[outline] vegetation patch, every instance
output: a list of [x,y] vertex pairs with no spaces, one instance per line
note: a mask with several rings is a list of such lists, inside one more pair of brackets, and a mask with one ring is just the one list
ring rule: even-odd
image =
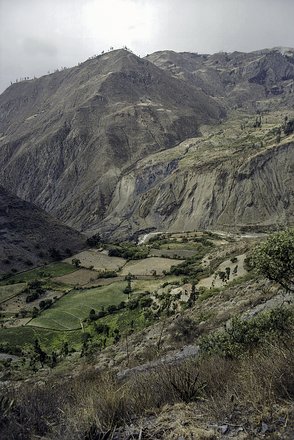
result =
[[147,247],[143,245],[136,245],[132,243],[128,242],[122,242],[122,243],[114,245],[108,245],[107,247],[109,255],[109,256],[114,257],[118,257],[122,258],[126,260],[132,260],[143,259],[147,257],[149,252]]
[[256,317],[249,320],[242,320],[239,318],[234,318],[228,328],[223,331],[216,332],[202,338],[200,345],[201,351],[204,353],[215,354],[232,358],[238,357],[244,354],[244,352],[249,351],[261,343],[281,337],[286,337],[289,333],[293,332],[294,316],[294,308],[283,308],[281,307],[261,314]]
[[61,276],[72,272],[76,270],[73,266],[67,263],[63,262],[55,262],[42,267],[10,276],[3,276],[1,282],[0,280],[0,285],[25,282],[31,281],[37,279],[44,279]]
[[127,298],[123,291],[126,286],[126,282],[119,282],[110,285],[97,288],[82,290],[73,290],[58,301],[49,309],[44,311],[41,315],[31,321],[29,325],[37,327],[49,328],[59,330],[69,330],[82,328],[84,319],[87,318],[91,309],[98,309],[102,306],[107,306],[113,304],[118,304]]

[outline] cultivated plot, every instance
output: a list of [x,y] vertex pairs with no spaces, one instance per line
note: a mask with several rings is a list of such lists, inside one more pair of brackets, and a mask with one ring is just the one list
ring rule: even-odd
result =
[[127,296],[123,293],[123,289],[127,286],[127,282],[114,283],[108,286],[84,290],[73,290],[58,301],[49,309],[42,312],[40,316],[32,320],[29,324],[31,326],[61,330],[69,330],[82,328],[84,319],[88,316],[91,309],[98,310],[103,306],[118,304],[122,301],[126,300]]
[[64,284],[72,286],[80,285],[84,285],[90,282],[90,281],[94,281],[97,277],[97,273],[91,270],[85,269],[80,269],[68,274],[54,278],[53,281],[64,283]]
[[18,294],[26,287],[26,284],[24,283],[19,283],[17,284],[16,284],[0,286],[0,303],[4,302]]
[[123,267],[126,262],[123,258],[115,257],[111,257],[104,253],[94,249],[92,249],[85,251],[81,252],[63,261],[71,264],[73,259],[77,259],[80,260],[81,265],[87,268],[92,267],[97,271],[112,270],[116,271]]
[[185,260],[180,260],[176,259],[155,257],[151,257],[146,259],[129,261],[123,268],[121,272],[122,275],[127,275],[129,272],[133,275],[150,275],[154,274],[159,275],[163,274],[163,270],[164,271],[168,272],[172,266],[178,265]]

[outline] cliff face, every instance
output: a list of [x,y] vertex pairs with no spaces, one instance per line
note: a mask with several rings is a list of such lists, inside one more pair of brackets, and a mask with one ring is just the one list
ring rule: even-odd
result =
[[10,272],[11,269],[18,270],[28,269],[33,266],[40,265],[53,260],[59,253],[61,257],[68,256],[70,251],[74,253],[86,246],[85,237],[81,234],[62,224],[34,205],[20,199],[9,192],[0,186],[0,263],[0,272]]
[[107,53],[73,68],[37,79],[12,85],[0,97],[0,177],[2,185],[27,201],[33,202],[67,224],[89,234],[100,231],[109,236],[126,237],[144,229],[183,230],[199,228],[242,229],[293,223],[293,138],[283,134],[282,125],[286,118],[294,118],[294,50],[280,48],[249,53],[202,55],[169,51],[157,52],[143,59],[123,50]]
[[154,228],[159,230],[184,231],[210,228],[229,231],[273,229],[294,223],[294,156],[293,152],[294,141],[279,146],[263,149],[248,156],[248,154],[232,155],[228,153],[206,160],[204,155],[197,164],[182,166],[184,159],[167,161],[150,164],[139,163],[135,170],[122,178],[117,186],[112,203],[109,208],[109,214],[99,227],[106,232],[112,230],[111,234],[120,234],[131,235],[134,230],[146,230]]

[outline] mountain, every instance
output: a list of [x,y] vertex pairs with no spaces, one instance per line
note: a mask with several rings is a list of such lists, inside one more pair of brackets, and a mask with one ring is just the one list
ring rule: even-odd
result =
[[17,271],[30,268],[30,267],[43,264],[54,259],[58,256],[68,256],[71,252],[75,252],[81,249],[85,246],[85,238],[78,232],[64,225],[34,205],[23,200],[13,195],[0,185],[0,253],[1,257],[0,262],[0,272],[8,272],[12,269]]
[[36,204],[72,226],[84,230],[103,219],[106,210],[112,198],[112,194],[122,172],[139,160],[155,152],[172,147],[188,137],[198,136],[201,123],[217,123],[225,114],[221,105],[194,88],[176,79],[155,65],[124,50],[117,50],[90,60],[76,67],[37,79],[12,85],[0,96],[0,131],[1,135],[0,176],[2,184],[21,197]]
[[294,116],[294,49],[275,48],[248,53],[235,52],[206,55],[168,51],[157,52],[142,59],[125,50],[117,50],[95,57],[76,67],[36,79],[13,84],[0,97],[0,182],[17,195],[49,212],[67,224],[91,235],[98,231],[111,238],[123,238],[132,237],[146,230],[186,230],[198,228],[254,230],[293,224],[293,134],[283,128]]
[[289,48],[275,48],[246,53],[239,52],[227,53],[223,52],[210,55],[184,52],[178,53],[171,51],[159,51],[146,57],[149,60],[159,67],[171,73],[174,77],[179,78],[203,91],[208,95],[216,98],[228,109],[233,107],[251,110],[269,110],[294,106],[294,90],[293,86],[294,74],[294,50]]
[[[255,133],[255,129],[244,129],[245,133],[238,127],[233,139],[228,137],[228,126],[223,132],[198,139],[190,139],[171,150],[151,155],[141,161],[121,179],[115,190],[113,201],[109,208],[109,214],[99,227],[105,234],[111,230],[111,235],[130,235],[137,230],[152,230],[187,231],[197,229],[215,229],[227,231],[260,231],[292,225],[294,221],[294,187],[293,158],[294,136],[286,137],[278,146],[272,137],[268,137],[268,143],[264,146]],[[262,134],[259,128],[258,133],[263,139],[270,130],[265,123]],[[226,141],[230,145],[221,145]]]

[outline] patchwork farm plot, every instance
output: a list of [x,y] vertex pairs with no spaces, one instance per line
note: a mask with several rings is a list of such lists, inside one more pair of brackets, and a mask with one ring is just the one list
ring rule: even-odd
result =
[[117,271],[125,265],[126,261],[125,259],[118,257],[111,257],[107,255],[107,251],[106,253],[93,249],[85,251],[80,253],[75,255],[76,256],[63,260],[67,263],[72,263],[72,260],[75,259],[80,261],[80,265],[86,268],[92,267],[94,270],[99,271],[113,270]]
[[95,288],[86,290],[74,290],[70,292],[53,305],[50,309],[45,310],[41,315],[29,322],[30,326],[54,329],[57,330],[70,330],[82,328],[82,321],[88,316],[91,309],[97,310],[108,305],[116,305],[128,298],[123,292],[123,290],[127,284],[125,281],[112,284],[112,285],[99,288]]
[[80,269],[68,274],[55,278],[52,280],[58,283],[61,283],[72,286],[81,286],[93,281],[97,278],[97,272],[96,272],[92,270],[84,269]]
[[[36,337],[44,341],[50,341],[51,346],[60,345],[64,339],[80,346],[83,332],[89,332],[89,314],[98,312],[107,311],[99,320],[100,324],[106,323],[114,330],[126,323],[140,329],[149,323],[151,310],[146,309],[146,304],[160,302],[160,291],[163,295],[177,293],[177,286],[183,286],[183,281],[196,276],[201,278],[198,285],[207,288],[222,286],[214,273],[225,271],[229,266],[234,279],[244,275],[244,255],[240,254],[234,262],[224,258],[215,266],[210,277],[205,264],[211,265],[209,254],[229,245],[225,239],[203,233],[171,234],[155,235],[149,244],[140,246],[126,243],[105,246],[105,250],[89,249],[64,260],[36,269],[10,276],[0,281],[0,306],[2,310],[0,334],[2,342],[23,344],[33,341]],[[42,290],[40,295],[28,301],[27,296],[35,292],[36,280]],[[188,293],[191,289],[191,281],[185,286]],[[203,275],[200,267],[204,268]],[[220,255],[224,255],[224,249]]]
[[26,285],[26,283],[17,283],[19,284],[15,284],[0,286],[0,304],[3,303],[19,294],[25,287]]
[[133,275],[150,275],[154,274],[161,275],[165,272],[168,272],[172,266],[178,265],[185,260],[181,260],[166,258],[155,257],[152,257],[141,260],[128,261],[121,271],[121,275],[127,275],[129,272]]

